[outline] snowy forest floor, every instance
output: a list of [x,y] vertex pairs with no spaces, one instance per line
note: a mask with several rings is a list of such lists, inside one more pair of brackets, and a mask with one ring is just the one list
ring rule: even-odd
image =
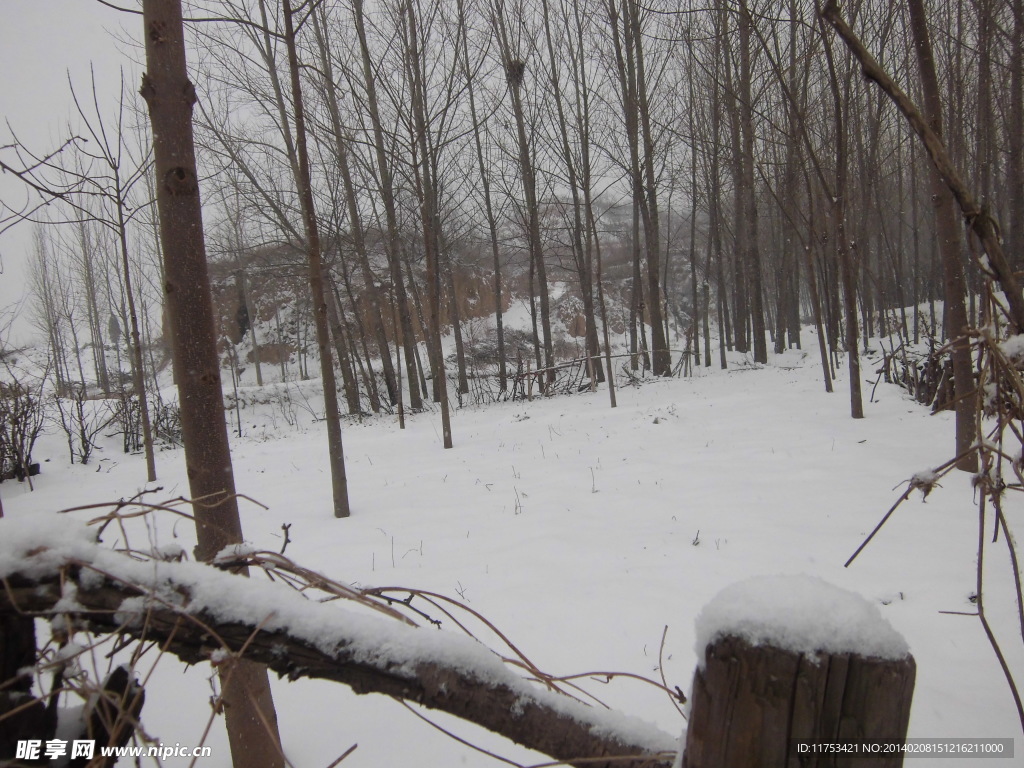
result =
[[[825,394],[812,338],[804,351],[790,350],[762,368],[735,357],[729,370],[697,368],[696,375],[618,390],[619,408],[611,410],[603,386],[598,392],[461,409],[453,415],[454,450],[442,451],[438,414],[415,414],[401,432],[394,416],[347,421],[344,436],[353,517],[333,519],[324,429],[302,407],[287,411],[271,403],[242,410],[244,436],[232,438],[237,489],[268,508],[242,501],[244,535],[259,549],[281,550],[283,524],[290,524],[289,558],[357,586],[407,586],[449,594],[489,618],[540,668],[552,674],[619,670],[657,678],[662,632],[668,627],[662,662],[667,683],[689,693],[695,663],[694,617],[723,586],[757,575],[810,573],[880,603],[883,614],[906,637],[917,662],[917,682],[910,726],[910,737],[1013,737],[1024,748],[1011,694],[977,618],[941,612],[970,612],[975,591],[978,518],[969,475],[954,473],[922,505],[919,493],[902,506],[849,569],[842,565],[903,491],[905,480],[952,457],[953,414],[932,415],[894,385],[865,386],[865,420],[851,420],[845,368],[833,394]],[[386,697],[359,697],[332,682],[273,682],[286,754],[300,768],[326,767],[354,743],[359,747],[343,763],[346,768],[401,765],[490,767],[498,762],[453,741]],[[34,451],[44,470],[34,483],[0,485],[7,517],[129,497],[143,488],[144,460],[122,454],[113,438],[89,466],[69,466],[62,435],[51,429]],[[149,684],[142,721],[147,732],[165,744],[196,745],[209,716],[211,670],[162,658]],[[1024,673],[1024,657],[1003,541],[989,548],[985,604],[1012,669]],[[685,724],[664,693],[627,681],[588,685],[609,705],[678,734]],[[462,737],[526,766],[547,761],[455,719],[426,714]],[[181,450],[158,453],[159,500],[188,494]],[[148,533],[158,545],[178,540],[191,552],[195,534],[186,521],[169,518]],[[214,756],[196,761],[200,768],[231,765],[225,735],[218,724],[207,739]],[[1015,496],[1006,507],[1011,526],[1020,520]],[[942,759],[940,766],[969,765],[974,761]],[[190,763],[180,758],[163,761],[168,767]]]

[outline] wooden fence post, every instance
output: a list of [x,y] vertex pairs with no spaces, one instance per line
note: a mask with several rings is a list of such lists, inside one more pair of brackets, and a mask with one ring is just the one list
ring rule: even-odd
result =
[[[797,618],[783,606],[777,617],[778,627],[757,624],[762,618],[772,622],[773,609],[766,605],[763,617],[748,621],[730,618],[743,614],[734,610],[716,612],[736,625],[711,638],[694,678],[683,768],[822,768],[848,764],[863,768],[899,768],[904,762],[900,751],[887,751],[885,744],[902,744],[906,739],[916,666],[910,653],[881,651],[871,643],[888,629],[887,648],[898,648],[902,640],[868,601],[809,577],[771,577],[775,579],[803,579],[863,603],[839,608],[844,617],[836,623],[839,632],[853,630],[858,637],[845,648],[842,636],[830,652],[813,647],[802,647]],[[812,617],[824,613],[824,627],[815,627],[811,634],[811,646],[829,635],[829,604],[805,605],[802,615]],[[883,631],[863,630],[862,613],[867,622],[877,621]],[[709,631],[698,618],[698,637]],[[862,651],[854,650],[861,638],[868,638]],[[841,745],[846,751],[838,751],[823,744]],[[770,583],[761,594],[774,591]],[[778,628],[779,642],[772,642]]]

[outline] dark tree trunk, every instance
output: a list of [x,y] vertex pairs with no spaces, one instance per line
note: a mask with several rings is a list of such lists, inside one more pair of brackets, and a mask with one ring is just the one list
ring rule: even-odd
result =
[[468,50],[464,1],[458,0],[461,47],[462,67],[467,89],[478,170],[480,175],[494,272],[493,277],[495,308],[499,384],[499,392],[504,393],[507,389],[507,374],[503,314],[502,272],[498,239],[498,227],[492,204],[490,181],[485,165],[482,143],[480,138],[481,126],[477,114],[474,84],[475,79],[471,72]]
[[365,31],[363,0],[354,0],[353,5],[353,16],[359,43],[367,105],[373,129],[375,154],[382,201],[385,211],[387,231],[386,249],[402,333],[410,395],[409,404],[412,411],[421,411],[423,407],[422,394],[415,384],[417,380],[416,361],[416,341],[413,329],[411,310],[402,270],[401,237],[399,232],[393,180],[386,152],[384,134],[377,103],[376,84]]
[[282,0],[283,12],[295,118],[295,138],[298,161],[298,189],[306,236],[312,306],[319,356],[325,404],[325,419],[328,436],[328,452],[331,472],[334,515],[338,518],[348,517],[350,513],[336,381],[330,343],[329,314],[327,305],[319,231],[312,191],[308,153],[306,145],[306,130],[298,61],[290,0]]
[[739,108],[742,143],[740,166],[741,216],[745,223],[746,240],[737,257],[743,260],[749,294],[754,362],[767,363],[767,348],[758,224],[758,218],[754,166],[755,136],[750,41],[750,28],[752,23],[745,0],[740,0],[740,69],[738,86],[740,90]]
[[[933,204],[935,208],[936,228],[943,268],[947,335],[950,340],[956,405],[956,454],[962,457],[957,465],[958,469],[975,473],[978,469],[977,454],[969,450],[976,438],[975,404],[970,395],[975,389],[969,340],[966,336],[969,324],[965,302],[966,286],[963,267],[960,227],[953,195],[936,168],[930,173]],[[942,111],[934,60],[928,33],[926,16],[922,0],[908,0],[908,7],[924,96],[924,115],[933,131],[942,140]]]
[[672,367],[671,356],[663,323],[662,290],[660,279],[661,237],[656,178],[654,163],[655,148],[651,124],[651,116],[640,19],[640,4],[635,0],[623,0],[627,16],[623,26],[627,31],[627,48],[631,49],[635,64],[635,105],[638,111],[640,134],[643,158],[642,209],[647,212],[644,219],[645,231],[645,250],[647,258],[648,310],[652,330],[651,334],[653,373],[657,376],[671,376]]
[[[323,8],[315,11],[312,17],[317,38],[324,83],[325,101],[328,108],[339,168],[344,189],[353,246],[363,278],[365,295],[369,303],[374,336],[377,344],[390,404],[395,406],[399,397],[396,375],[387,340],[379,290],[369,264],[356,189],[352,179],[349,151],[350,138],[346,135],[342,125],[328,43],[326,22],[320,20]],[[369,357],[366,364],[372,368]]]
[[848,162],[848,152],[846,134],[846,111],[844,107],[839,77],[835,65],[830,40],[822,26],[821,30],[828,66],[834,114],[836,181],[832,196],[831,213],[831,229],[841,276],[845,323],[845,344],[848,361],[850,384],[851,415],[855,420],[864,417],[861,387],[857,311],[856,272],[846,233],[846,205]]
[[543,252],[540,229],[540,214],[537,191],[535,160],[527,131],[525,109],[522,96],[522,91],[526,75],[524,62],[517,59],[509,41],[503,7],[499,7],[493,14],[493,22],[496,30],[502,65],[504,69],[515,123],[518,162],[526,209],[528,246],[531,264],[537,279],[536,285],[540,311],[541,339],[544,357],[543,364],[547,370],[546,381],[553,384],[555,377],[555,361],[550,319],[550,300],[546,265]]
[[430,157],[430,150],[426,114],[426,101],[419,49],[417,23],[411,0],[406,0],[404,11],[408,23],[407,34],[406,68],[412,87],[412,104],[416,149],[418,154],[421,194],[420,206],[426,264],[426,276],[430,324],[424,329],[434,362],[435,399],[439,402],[441,411],[443,447],[448,450],[453,447],[444,355],[441,343],[441,290],[442,268],[440,262],[441,225],[438,210],[437,194]]

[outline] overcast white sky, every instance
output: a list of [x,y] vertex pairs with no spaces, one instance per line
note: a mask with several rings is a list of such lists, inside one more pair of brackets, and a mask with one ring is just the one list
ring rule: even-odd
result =
[[[72,110],[68,81],[69,71],[79,92],[89,89],[89,66],[94,64],[99,89],[109,88],[100,98],[116,99],[121,67],[125,68],[126,90],[136,93],[140,68],[131,60],[138,56],[135,48],[124,41],[141,36],[142,17],[117,12],[93,0],[2,0],[2,20],[0,32],[0,110],[4,123],[0,128],[0,145],[9,143],[11,129],[37,153],[56,147],[69,135],[68,123]],[[0,309],[19,302],[25,294],[25,260],[31,249],[31,225],[23,224],[0,236]],[[25,192],[4,173],[0,178],[0,196],[14,204],[25,201]],[[21,341],[30,331],[26,317],[30,312],[25,306],[14,337]],[[135,0],[123,0],[122,5],[134,8]]]

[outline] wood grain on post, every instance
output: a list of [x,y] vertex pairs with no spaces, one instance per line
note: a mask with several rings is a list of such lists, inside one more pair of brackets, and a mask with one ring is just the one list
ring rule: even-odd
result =
[[754,646],[734,636],[724,636],[707,645],[704,665],[695,672],[683,768],[769,768],[780,767],[821,768],[856,764],[857,768],[897,768],[903,764],[902,754],[880,752],[865,758],[863,748],[853,761],[849,753],[820,753],[799,744],[844,743],[902,743],[906,738],[916,667],[913,656],[895,660],[870,658],[848,653],[800,653],[764,645]]

